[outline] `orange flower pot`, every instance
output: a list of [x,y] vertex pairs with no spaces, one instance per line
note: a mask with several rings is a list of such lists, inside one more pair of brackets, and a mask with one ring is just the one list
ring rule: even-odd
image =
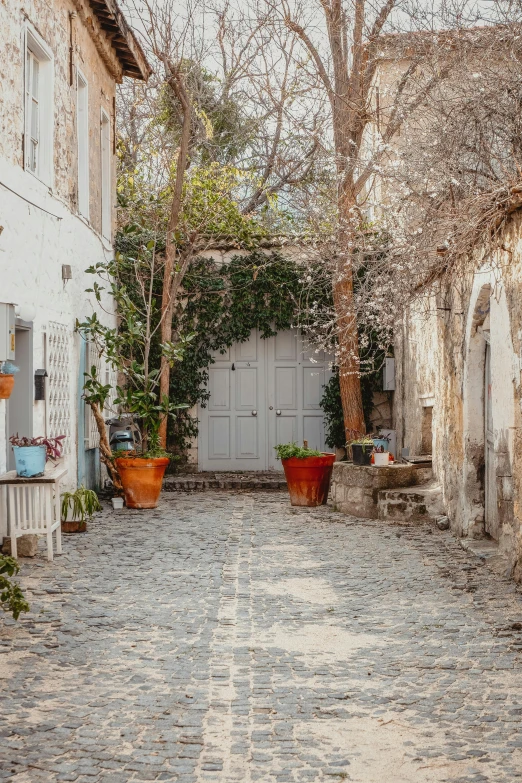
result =
[[10,398],[14,385],[15,378],[13,374],[0,374],[0,399],[6,399]]
[[323,453],[323,456],[302,458],[293,457],[282,461],[292,506],[318,506],[326,503],[330,484],[335,454]]
[[162,482],[165,471],[170,459],[164,457],[151,459],[133,457],[131,458],[117,458],[115,462],[120,476],[124,491],[126,506],[130,508],[144,509],[157,507],[162,486]]

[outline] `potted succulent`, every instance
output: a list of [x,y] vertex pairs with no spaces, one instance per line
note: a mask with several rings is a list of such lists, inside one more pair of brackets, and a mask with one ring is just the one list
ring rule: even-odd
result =
[[[185,404],[174,404],[167,395],[160,396],[160,371],[158,359],[165,358],[170,365],[182,360],[185,347],[194,335],[181,338],[175,343],[160,343],[161,317],[161,297],[156,297],[154,289],[162,263],[161,257],[156,254],[154,242],[138,246],[133,258],[125,257],[118,253],[111,261],[100,263],[86,270],[102,278],[115,303],[118,317],[118,327],[105,326],[95,314],[76,324],[77,331],[94,346],[105,363],[124,381],[116,388],[117,394],[113,404],[136,420],[141,431],[141,443],[136,450],[112,453],[106,430],[104,412],[112,388],[100,380],[95,366],[85,373],[84,398],[92,410],[100,436],[100,456],[107,468],[117,495],[124,495],[127,508],[155,508],[158,502],[164,474],[171,456],[160,447],[160,427],[164,419],[176,415],[178,410],[190,407]],[[96,282],[88,292],[94,293],[101,307],[103,286]]]
[[19,368],[10,362],[6,361],[0,364],[0,399],[9,399],[13,390],[15,379],[15,373],[19,372]]
[[93,517],[94,513],[102,509],[96,493],[92,490],[87,489],[82,485],[73,492],[64,492],[61,496],[61,521],[62,531],[71,533],[78,532],[85,532],[87,529],[87,522]]
[[328,494],[333,464],[335,460],[335,454],[325,453],[308,448],[306,440],[301,448],[296,443],[280,444],[275,447],[278,459],[282,461],[292,506],[318,506],[326,503]]
[[21,437],[18,434],[10,436],[9,440],[13,448],[17,475],[26,478],[36,477],[44,473],[46,461],[49,460],[55,461],[61,457],[65,435],[61,435],[54,438],[47,438],[42,436],[34,437]]
[[374,448],[374,442],[370,436],[363,436],[348,443],[347,446],[351,446],[353,464],[358,465],[365,465],[369,466],[371,463],[371,458]]

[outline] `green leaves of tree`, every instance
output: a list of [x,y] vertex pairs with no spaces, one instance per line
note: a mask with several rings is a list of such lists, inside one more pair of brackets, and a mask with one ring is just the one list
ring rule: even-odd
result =
[[22,612],[29,612],[30,608],[19,585],[13,582],[11,578],[19,573],[20,567],[17,561],[12,557],[0,554],[0,605],[3,610],[11,613],[16,621]]

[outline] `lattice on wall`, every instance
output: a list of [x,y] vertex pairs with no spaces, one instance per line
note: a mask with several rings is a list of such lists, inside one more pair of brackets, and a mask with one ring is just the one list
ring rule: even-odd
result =
[[47,434],[51,437],[65,434],[63,454],[68,455],[71,450],[71,390],[70,375],[72,363],[72,332],[67,326],[54,322],[50,322],[47,327],[46,336],[46,359],[48,376],[47,383]]
[[[87,410],[86,423],[87,428],[86,437],[86,447],[89,449],[97,448],[99,445],[99,435],[95,419],[89,406]],[[86,371],[90,373],[92,367],[95,366],[98,379],[103,382],[103,377],[101,376],[102,368],[102,361],[96,346],[91,343],[87,343],[86,358]]]
[[[111,389],[104,410],[104,418],[108,418],[117,414],[114,408],[113,401],[116,396],[116,374],[106,363],[92,343],[87,343],[87,368],[90,373],[92,366],[96,367],[97,376],[102,383],[106,385],[110,385]],[[88,408],[86,419],[86,447],[90,449],[99,447],[99,434],[95,419],[90,408]]]

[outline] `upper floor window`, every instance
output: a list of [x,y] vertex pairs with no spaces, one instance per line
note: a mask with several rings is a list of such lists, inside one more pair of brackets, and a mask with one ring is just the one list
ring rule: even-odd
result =
[[53,54],[35,30],[27,26],[26,31],[25,94],[25,128],[24,145],[25,167],[47,185],[52,187],[53,163]]
[[110,137],[110,119],[106,112],[102,109],[101,116],[101,138],[100,142],[101,150],[101,195],[102,217],[102,235],[111,240],[112,217],[111,198],[111,160]]
[[81,72],[77,71],[77,129],[78,151],[78,210],[81,215],[88,219],[89,217],[89,134],[88,111],[88,88],[87,81]]

